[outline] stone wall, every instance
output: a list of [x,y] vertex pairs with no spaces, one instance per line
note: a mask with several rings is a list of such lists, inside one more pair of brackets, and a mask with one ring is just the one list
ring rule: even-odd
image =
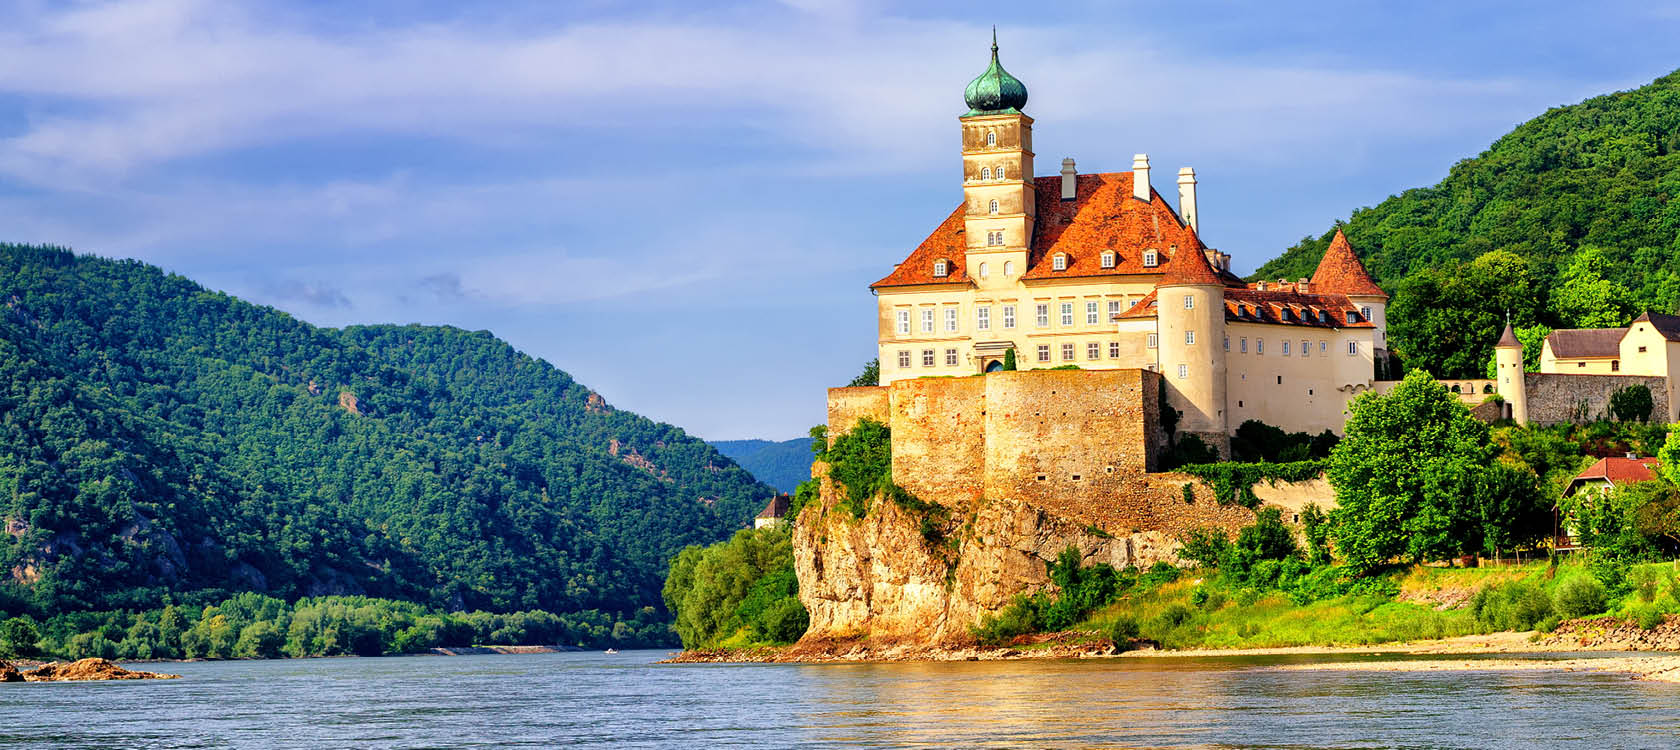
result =
[[984,375],[958,378],[932,378],[897,381],[891,386],[892,474],[894,482],[919,497],[933,499],[949,507],[966,509],[973,508],[982,497],[987,434],[987,388],[990,378]]
[[886,424],[890,422],[890,399],[888,386],[865,386],[834,388],[828,389],[827,424],[831,438],[849,431],[860,419],[869,418]]
[[1632,384],[1644,384],[1650,389],[1653,401],[1653,418],[1660,419],[1668,412],[1669,395],[1666,378],[1654,376],[1583,374],[1525,373],[1524,378],[1529,422],[1536,424],[1553,424],[1567,422],[1584,422],[1607,416],[1610,395],[1617,390]]

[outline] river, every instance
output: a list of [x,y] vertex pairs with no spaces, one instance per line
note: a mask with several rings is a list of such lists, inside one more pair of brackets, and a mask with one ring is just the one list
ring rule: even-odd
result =
[[182,674],[182,681],[0,684],[0,747],[105,748],[193,748],[732,747],[1090,748],[1095,747],[1290,747],[1639,748],[1680,746],[1680,685],[1642,682],[1603,672],[1288,672],[1265,667],[1307,660],[1299,656],[895,664],[755,665],[656,665],[665,652],[637,651],[611,655],[597,653],[182,663],[144,666]]

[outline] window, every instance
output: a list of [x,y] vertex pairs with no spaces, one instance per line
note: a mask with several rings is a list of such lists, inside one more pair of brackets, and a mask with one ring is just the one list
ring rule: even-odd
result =
[[1361,322],[1360,313],[1349,311],[1346,315],[1349,324]]
[[1014,274],[1013,261],[1005,261],[1003,268],[1003,271],[1005,278],[1011,278]]
[[1015,329],[1015,307],[1012,305],[1007,305],[1002,308],[1003,329]]
[[1048,345],[1037,345],[1037,362],[1051,362],[1050,349]]
[[1184,309],[1194,309],[1194,297],[1191,295],[1184,295],[1183,300],[1183,305]]
[[897,354],[898,368],[909,368],[911,365],[911,355],[909,350],[899,350]]
[[922,352],[922,365],[925,367],[932,367],[935,363],[935,353],[933,349],[924,349]]
[[990,308],[987,306],[976,307],[976,329],[980,331],[990,331]]
[[949,348],[945,350],[945,363],[947,366],[954,367],[958,365],[958,350],[954,348]]
[[1311,346],[1309,341],[1303,340],[1301,343],[1300,355],[1304,357],[1310,356],[1311,350]]
[[1192,329],[1185,331],[1185,345],[1195,345],[1195,333]]
[[988,264],[985,262],[981,262],[978,266],[978,276],[982,279],[988,278],[989,272]]
[[1094,301],[1086,302],[1086,321],[1087,325],[1097,325],[1099,322],[1099,303]]
[[[1293,320],[1293,314],[1291,309],[1287,307],[1283,307],[1280,311],[1280,320],[1288,322]],[[1287,351],[1283,352],[1287,355]],[[1284,348],[1287,350],[1287,346]]]
[[1144,267],[1154,267],[1158,265],[1158,253],[1154,250],[1146,250],[1143,254],[1142,258]]
[[1324,355],[1327,351],[1327,341],[1321,341],[1319,347],[1319,352]]
[[899,335],[906,335],[910,334],[910,312],[907,310],[898,310],[896,313],[896,330]]
[[1075,356],[1075,345],[1071,343],[1065,343],[1061,345],[1061,358],[1065,361],[1073,360]]
[[1158,344],[1158,333],[1148,333],[1146,343],[1146,348],[1156,348]]
[[1095,342],[1087,342],[1087,360],[1097,360],[1101,358],[1101,348],[1099,343]]
[[1109,358],[1116,359],[1120,357],[1120,344],[1116,341],[1111,341],[1108,345],[1108,354]]
[[1372,316],[1371,309],[1368,305],[1361,308],[1360,313],[1363,319],[1370,320]]
[[1639,346],[1638,348],[1638,352],[1640,353],[1644,353],[1648,350],[1646,346]]
[[995,174],[996,179],[1001,180],[1005,179],[1005,166],[1001,164],[996,167]]
[[1239,339],[1239,352],[1246,354],[1248,351],[1248,342],[1245,336]]
[[1358,355],[1359,351],[1358,342],[1354,341],[1350,341],[1348,344],[1348,354],[1351,356]]
[[1036,325],[1040,328],[1044,328],[1049,326],[1049,304],[1040,303],[1035,306]]
[[933,275],[936,277],[944,277],[949,275],[949,266],[947,260],[936,260],[933,266]]
[[1229,353],[1230,349],[1230,344],[1229,335],[1223,337],[1223,350]]
[[1066,270],[1068,265],[1068,259],[1066,254],[1062,253],[1058,253],[1053,256],[1053,270],[1058,271]]
[[988,131],[986,139],[986,145],[989,147],[995,147],[997,143],[997,140],[995,131]]
[[1122,302],[1117,300],[1107,302],[1107,310],[1110,321],[1112,320],[1121,314],[1122,306]]
[[1073,303],[1069,302],[1064,302],[1060,304],[1060,324],[1064,327],[1070,327],[1074,324],[1073,320]]
[[991,171],[989,167],[982,169],[980,177],[981,180],[991,180]]
[[1281,356],[1290,356],[1290,343],[1287,339],[1281,343]]
[[921,330],[925,333],[930,333],[934,331],[934,311],[930,308],[921,310]]
[[945,308],[945,331],[950,332],[957,332],[959,329],[959,309],[954,306]]
[[1256,339],[1256,355],[1264,355],[1264,339]]
[[1611,369],[1613,373],[1619,371],[1619,360],[1612,360],[1611,365]]
[[988,209],[988,213],[991,215],[995,215],[999,213],[999,205],[998,201],[994,199],[989,202]]
[[1178,367],[1178,378],[1182,379],[1187,378],[1188,374],[1188,366],[1185,364],[1179,364]]
[[1105,269],[1111,269],[1116,267],[1117,255],[1112,251],[1106,251],[1101,254],[1101,267]]
[[1577,365],[1578,368],[1582,368],[1586,367],[1586,363],[1584,362],[1578,362]]
[[1280,375],[1276,376],[1276,381],[1278,385],[1282,385],[1282,377],[1283,376]]
[[[1000,246],[1004,244],[1004,232],[1000,230],[998,231],[989,231],[987,234],[987,246]],[[1006,276],[1009,275],[1009,270],[1010,264],[1006,262]]]

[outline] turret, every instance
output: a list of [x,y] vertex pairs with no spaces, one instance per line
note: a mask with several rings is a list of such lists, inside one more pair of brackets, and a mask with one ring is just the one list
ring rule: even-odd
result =
[[990,274],[982,283],[1002,287],[1016,282],[1000,271],[1005,268],[1026,269],[1027,249],[1033,237],[1037,203],[1033,178],[1032,119],[1021,111],[1027,101],[1026,87],[1000,65],[995,30],[988,69],[966,86],[964,99],[969,111],[961,116],[964,202],[964,231],[970,268],[985,262],[999,273]]
[[1507,324],[1501,337],[1495,346],[1496,370],[1496,391],[1508,405],[1510,418],[1521,426],[1528,423],[1524,366],[1523,346],[1517,338],[1511,325]]
[[1374,353],[1379,359],[1386,355],[1386,304],[1389,297],[1374,281],[1358,257],[1342,230],[1338,227],[1327,250],[1310,281],[1312,290],[1319,293],[1345,294],[1375,327],[1372,346],[1379,351]]
[[1226,412],[1226,368],[1224,287],[1219,276],[1209,264],[1200,243],[1174,249],[1162,279],[1156,287],[1157,305],[1158,354],[1169,403],[1183,413],[1178,426],[1178,433],[1196,434],[1220,450],[1222,456],[1230,456]]

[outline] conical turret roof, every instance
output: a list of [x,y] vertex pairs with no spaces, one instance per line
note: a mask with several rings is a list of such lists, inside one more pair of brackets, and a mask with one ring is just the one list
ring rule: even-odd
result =
[[1515,335],[1513,327],[1508,322],[1502,335],[1496,344],[1496,348],[1508,348],[1510,347],[1521,348],[1522,345]]
[[1314,291],[1345,294],[1351,296],[1366,296],[1387,298],[1388,296],[1373,280],[1351,246],[1342,230],[1338,227],[1328,249],[1310,280]]
[[1209,263],[1201,245],[1192,238],[1192,244],[1177,249],[1171,257],[1158,287],[1171,286],[1223,286],[1223,282],[1218,274]]
[[995,28],[994,27],[990,64],[984,72],[968,84],[965,90],[965,102],[970,110],[964,116],[996,114],[1019,114],[1028,101],[1027,89],[1021,81],[1005,71],[999,62]]

